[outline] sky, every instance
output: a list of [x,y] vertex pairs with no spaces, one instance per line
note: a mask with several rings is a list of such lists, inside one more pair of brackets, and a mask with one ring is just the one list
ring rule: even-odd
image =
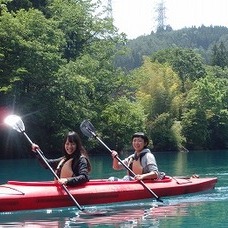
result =
[[[165,24],[171,26],[175,30],[180,29],[186,27],[190,27],[194,26],[198,27],[202,25],[208,26],[212,25],[213,26],[219,25],[228,27],[228,0],[164,0],[166,11],[165,12],[166,19]],[[157,24],[156,19],[157,14],[155,11],[157,4],[161,0],[112,0],[112,13],[114,20],[114,24],[119,30],[119,32],[123,32],[127,34],[127,39],[133,39],[138,37],[142,35],[149,35],[153,30],[155,33]]]

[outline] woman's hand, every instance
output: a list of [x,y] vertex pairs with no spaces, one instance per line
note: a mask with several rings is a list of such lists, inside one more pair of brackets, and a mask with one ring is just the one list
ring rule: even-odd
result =
[[112,156],[113,160],[117,155],[118,157],[118,153],[116,151],[112,150]]
[[35,152],[36,152],[37,149],[40,149],[38,145],[34,143],[32,145],[32,151]]
[[151,179],[157,179],[158,177],[158,173],[154,171],[151,171],[151,172],[139,175],[140,174],[136,174],[134,177],[135,180]]
[[136,180],[143,180],[144,179],[144,175],[143,174],[141,175],[135,175],[134,178]]
[[67,183],[67,180],[69,179],[65,178],[60,178],[59,180],[58,178],[58,183],[62,185]]

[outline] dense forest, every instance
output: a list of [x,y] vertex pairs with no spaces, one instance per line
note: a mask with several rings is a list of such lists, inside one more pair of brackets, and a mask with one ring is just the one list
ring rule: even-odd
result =
[[85,119],[89,119],[96,129],[97,133],[109,147],[118,150],[124,150],[129,149],[131,136],[135,131],[143,131],[147,133],[151,140],[150,146],[156,151],[167,151],[213,149],[228,149],[228,28],[218,26],[185,28],[174,31],[170,26],[169,30],[153,32],[147,36],[142,36],[132,40],[127,40],[125,34],[119,34],[117,29],[113,24],[112,18],[105,17],[107,9],[98,10],[101,1],[81,0],[0,0],[0,135],[0,158],[20,158],[32,156],[30,152],[31,148],[21,134],[6,127],[3,122],[5,115],[13,113],[21,116],[26,127],[26,131],[33,141],[39,144],[46,155],[57,156],[61,153],[63,136],[68,130],[76,130],[81,136],[86,149],[92,153],[98,152],[103,149],[96,140],[88,140],[80,131],[80,123]]
[[[223,59],[225,60],[224,63],[217,64],[220,66],[225,67],[227,63],[225,59],[226,52],[228,48],[228,28],[223,26],[214,26],[206,27],[202,25],[201,27],[184,28],[179,30],[173,31],[169,26],[169,29],[160,31],[152,34],[148,36],[141,36],[136,39],[131,40],[127,43],[128,51],[127,55],[119,56],[116,61],[116,65],[120,66],[124,69],[129,70],[139,67],[143,64],[143,56],[149,56],[153,53],[160,50],[174,48],[178,47],[183,48],[187,48],[193,50],[197,53],[201,55],[204,64],[211,65],[216,65],[216,61]],[[217,56],[214,54],[221,55],[221,57],[217,59],[212,58]]]

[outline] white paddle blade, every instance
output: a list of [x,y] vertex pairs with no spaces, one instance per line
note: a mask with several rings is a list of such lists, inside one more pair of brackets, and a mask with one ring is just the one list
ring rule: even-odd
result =
[[4,120],[4,123],[11,127],[15,130],[18,130],[16,131],[21,132],[25,131],[25,127],[23,122],[21,118],[19,116],[15,115],[11,115],[7,116]]

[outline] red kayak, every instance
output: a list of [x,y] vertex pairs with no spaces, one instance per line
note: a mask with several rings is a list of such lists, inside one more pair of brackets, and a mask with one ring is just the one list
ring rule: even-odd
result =
[[[52,181],[38,182],[30,182],[8,181],[6,184],[0,185],[0,212],[4,212],[24,210],[30,210],[54,208],[73,206],[75,206],[74,202],[69,197],[64,190],[61,185],[57,184]],[[100,179],[98,180],[92,180],[82,185],[75,187],[68,187],[69,192],[72,194],[80,205],[92,205],[112,203],[127,201],[138,200],[149,198],[153,198],[153,195],[142,186],[139,181],[110,181],[106,179]],[[160,197],[186,194],[199,192],[212,189],[214,188],[217,181],[217,177],[207,178],[198,178],[190,177],[192,178],[178,177],[166,177],[162,180],[144,181],[144,182],[148,188],[149,188]]]

